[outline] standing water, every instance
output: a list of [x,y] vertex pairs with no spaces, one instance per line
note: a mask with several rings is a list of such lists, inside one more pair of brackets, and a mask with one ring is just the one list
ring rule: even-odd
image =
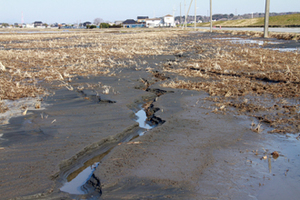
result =
[[[88,192],[85,188],[84,190],[84,185],[89,181],[97,167],[99,166],[100,162],[114,147],[113,147],[104,153],[93,158],[85,163],[83,167],[80,168],[72,173],[67,177],[67,182],[59,189],[62,191],[71,194],[80,195],[87,194]],[[134,114],[138,117],[135,121],[139,123],[140,128],[146,129],[148,130],[153,128],[155,126],[150,126],[147,122],[147,118],[146,113],[143,108]],[[140,136],[144,135],[146,131],[144,131],[138,134]]]

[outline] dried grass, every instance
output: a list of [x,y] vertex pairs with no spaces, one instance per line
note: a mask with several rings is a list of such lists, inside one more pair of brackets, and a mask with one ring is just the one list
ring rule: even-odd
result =
[[5,113],[8,109],[7,105],[6,107],[5,104],[2,102],[0,102],[0,113]]
[[[125,34],[116,33],[94,32],[59,33],[47,34],[31,34],[27,33],[21,34],[1,34],[0,43],[3,47],[0,56],[0,67],[1,81],[0,98],[13,100],[25,97],[34,97],[44,92],[43,88],[39,87],[39,81],[45,81],[49,82],[60,81],[59,87],[65,87],[70,90],[74,89],[66,82],[71,82],[73,77],[78,75],[83,76],[105,74],[111,76],[115,75],[114,71],[116,67],[126,67],[139,64],[135,61],[131,60],[133,57],[143,55],[153,55],[164,54],[168,49],[169,38],[173,38],[179,35],[166,30],[162,32],[129,32]],[[145,64],[148,62],[140,60],[140,64]]]
[[[258,44],[238,44],[223,40],[217,40],[210,38],[193,37],[185,31],[175,31],[171,30],[160,31],[132,31],[112,33],[106,32],[79,32],[44,34],[1,34],[0,43],[1,47],[0,62],[0,99],[15,100],[26,97],[36,97],[45,93],[45,88],[41,87],[40,82],[46,82],[57,87],[65,87],[71,90],[93,86],[80,85],[76,86],[72,85],[72,79],[77,76],[94,76],[101,75],[114,76],[124,68],[131,67],[137,70],[141,70],[143,66],[149,64],[140,57],[144,56],[167,55],[177,55],[179,59],[165,63],[162,67],[165,74],[155,72],[156,68],[147,67],[148,71],[162,80],[168,80],[166,73],[182,77],[182,80],[170,80],[162,85],[167,87],[206,91],[213,97],[219,96],[220,110],[227,111],[229,106],[235,107],[241,111],[246,112],[252,109],[263,110],[263,106],[248,102],[230,102],[231,99],[248,96],[255,96],[270,95],[274,98],[299,98],[299,87],[300,77],[299,64],[300,58],[298,52],[280,52],[268,49],[258,48]],[[271,33],[270,36],[284,39],[299,39],[299,35]],[[247,35],[255,37],[260,37],[262,33],[248,32],[231,32],[232,35]],[[296,127],[298,122],[280,118],[272,120],[281,123],[289,123]],[[103,89],[103,93],[107,94],[114,91],[110,86],[104,87],[100,82],[99,86]],[[278,102],[282,112],[293,112],[292,108],[286,108]],[[0,100],[0,111],[4,112],[5,108]],[[192,57],[183,55],[192,51]],[[263,121],[269,119],[264,116]]]
[[[299,69],[300,57],[298,52],[282,52],[275,50],[262,48],[257,44],[243,44],[233,43],[227,40],[206,38],[200,39],[195,37],[190,39],[187,37],[178,49],[182,52],[195,52],[199,55],[189,59],[184,57],[173,62],[164,63],[163,67],[164,71],[180,78],[164,82],[162,86],[167,87],[201,91],[205,91],[211,96],[211,100],[219,103],[218,107],[226,106],[226,111],[232,111],[228,107],[234,107],[240,115],[241,113],[255,117],[273,127],[275,132],[292,133],[296,133],[300,131],[299,114],[295,109],[299,104],[298,98],[299,94],[300,73]],[[265,107],[261,101],[253,101],[256,97],[263,99],[267,102]],[[252,129],[261,132],[260,125]],[[219,35],[220,39],[225,35]]]
[[[199,45],[186,50],[196,49],[201,52],[202,56],[198,59],[191,59],[184,62],[177,62],[169,63],[164,65],[164,71],[178,74],[187,77],[200,77],[205,80],[197,82],[183,81],[165,83],[164,86],[169,87],[173,87],[196,90],[204,90],[214,97],[215,95],[229,97],[246,95],[250,93],[256,95],[271,94],[277,97],[299,97],[299,91],[298,84],[300,81],[300,73],[299,69],[300,57],[297,52],[280,52],[268,49],[258,48],[253,48],[257,45],[246,45],[234,44],[227,41],[213,40],[199,40],[195,43]],[[212,43],[213,41],[215,48],[208,47],[207,43]]]

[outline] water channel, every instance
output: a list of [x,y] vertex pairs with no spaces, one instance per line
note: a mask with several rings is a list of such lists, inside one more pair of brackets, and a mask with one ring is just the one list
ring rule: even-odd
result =
[[[62,191],[70,194],[77,195],[81,195],[86,194],[89,192],[87,188],[85,188],[85,184],[90,180],[93,175],[93,174],[96,169],[100,164],[100,162],[115,146],[108,149],[103,153],[85,162],[84,166],[71,173],[67,176],[67,180],[64,184],[60,189]],[[144,109],[142,109],[135,113],[136,117],[135,121],[139,123],[140,128],[146,129],[144,131],[140,132],[139,133],[139,137],[140,136],[144,135],[147,131],[155,127],[156,126],[150,126],[147,122],[147,117],[146,113]]]

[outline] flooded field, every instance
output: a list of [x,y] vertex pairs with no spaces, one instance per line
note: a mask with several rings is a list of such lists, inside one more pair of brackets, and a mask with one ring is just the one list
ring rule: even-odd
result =
[[19,33],[0,33],[0,101],[0,191],[3,199],[19,198],[23,199],[168,199],[266,199],[296,198],[299,194],[300,176],[298,171],[300,127],[299,91],[300,43],[293,37],[278,35],[279,39],[274,38],[264,39],[255,34],[242,32],[218,32],[210,33],[169,29],[124,29],[116,31],[98,31]]

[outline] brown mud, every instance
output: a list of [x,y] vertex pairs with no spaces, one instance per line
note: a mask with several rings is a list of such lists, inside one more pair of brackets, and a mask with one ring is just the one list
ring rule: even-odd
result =
[[[64,48],[55,48],[68,53],[70,45],[76,54],[87,50],[85,63],[79,66],[75,57],[53,58],[53,66],[49,67],[53,72],[49,72],[48,81],[37,82],[38,76],[44,76],[43,71],[28,71],[26,76],[21,73],[15,73],[8,59],[3,62],[7,68],[4,74],[8,81],[13,76],[21,85],[20,90],[8,91],[17,84],[8,84],[8,89],[2,90],[1,98],[16,99],[23,96],[22,90],[29,91],[28,96],[37,96],[47,90],[49,95],[43,96],[42,101],[49,105],[45,110],[28,110],[26,115],[10,119],[9,124],[1,125],[0,140],[0,187],[1,199],[188,199],[296,199],[300,194],[298,190],[300,178],[299,169],[299,110],[298,90],[299,78],[299,55],[294,52],[281,52],[267,49],[251,44],[236,44],[214,38],[232,37],[231,35],[215,33],[168,32],[157,41],[154,36],[160,32],[155,32],[143,37],[143,33],[125,33],[154,45],[160,42],[166,46],[154,50],[145,46],[141,49],[136,43],[128,52],[125,46],[117,46],[113,44],[105,51],[99,47],[99,43],[91,43],[91,38],[99,38],[89,32],[85,34],[55,37],[50,34],[35,37],[42,41],[61,41]],[[64,183],[94,161],[101,162],[85,185],[89,189],[87,195],[74,195],[59,191]],[[145,110],[150,124],[157,126],[138,138],[137,133],[142,130],[133,119],[141,104]],[[11,53],[15,47],[18,54],[20,48],[27,49],[28,40],[20,40],[13,43],[1,43]],[[107,62],[97,61],[93,52],[108,52]],[[69,40],[86,37],[86,41],[81,38],[81,47],[68,44]],[[64,62],[69,62],[72,67],[54,68]],[[52,51],[54,44],[46,44],[45,51]],[[110,33],[123,37],[122,33]],[[277,150],[279,157],[272,155]],[[291,45],[298,45],[297,41],[293,41]],[[116,58],[112,57],[112,52],[116,53]],[[48,59],[48,54],[40,56]],[[30,85],[31,81],[39,83]],[[84,70],[77,74],[76,70]],[[102,70],[96,71],[99,66]]]

